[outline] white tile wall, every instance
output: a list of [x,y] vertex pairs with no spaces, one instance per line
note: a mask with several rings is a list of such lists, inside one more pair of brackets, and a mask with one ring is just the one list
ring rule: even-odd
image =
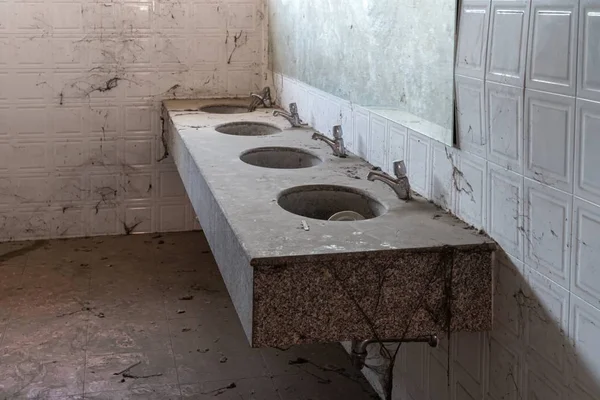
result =
[[[500,244],[495,270],[494,325],[493,332],[455,334],[443,349],[433,349],[418,344],[404,345],[394,381],[395,400],[473,400],[525,400],[600,399],[600,144],[600,52],[597,39],[600,34],[600,0],[462,0],[456,67],[457,137],[460,149],[449,147],[371,114],[362,108],[320,92],[342,106],[353,130],[346,141],[350,150],[378,166],[386,159],[388,172],[393,159],[405,159],[413,189],[446,208],[477,228],[482,228]],[[304,94],[302,116],[309,114],[317,91],[303,83],[275,74],[279,94],[289,102]],[[444,353],[450,349],[450,388],[447,384]]]
[[0,0],[0,240],[112,234],[125,233],[124,224],[136,227],[134,232],[187,230],[195,226],[194,216],[171,158],[161,160],[162,154],[161,99],[245,95],[263,85],[266,23],[263,0],[235,0],[131,1],[121,0],[101,1],[81,0],[59,1]]

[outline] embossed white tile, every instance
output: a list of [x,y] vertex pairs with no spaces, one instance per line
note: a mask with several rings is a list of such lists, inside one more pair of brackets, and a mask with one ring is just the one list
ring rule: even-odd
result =
[[406,359],[410,361],[410,366],[407,370],[406,378],[407,384],[407,391],[409,395],[416,399],[425,398],[424,393],[426,389],[427,379],[427,361],[426,356],[427,352],[424,346],[408,343],[406,346]]
[[0,5],[0,32],[4,32],[8,30],[10,21],[9,16],[9,7],[13,5],[6,2],[1,2]]
[[[15,51],[14,46],[11,41],[11,38],[7,37],[0,37],[0,65],[4,68],[13,63],[14,59],[15,59],[14,55]],[[0,4],[0,13],[2,8],[1,2]],[[2,28],[1,23],[0,24],[0,33]]]
[[488,46],[486,79],[492,81],[520,87],[524,87],[524,77],[527,46],[527,37],[529,22],[529,0],[492,0],[491,6],[490,27]]
[[566,387],[557,379],[548,378],[541,373],[535,364],[530,366],[529,363],[526,367],[526,381],[527,393],[525,398],[530,399],[559,400],[569,398]]
[[58,66],[72,68],[84,68],[87,66],[88,54],[87,48],[84,43],[74,39],[71,37],[54,37],[52,40],[52,62]]
[[14,143],[12,147],[11,166],[14,172],[18,173],[19,172],[44,171],[49,163],[48,144],[44,141],[27,141],[23,140]]
[[524,226],[525,238],[525,262],[539,272],[565,287],[569,287],[571,256],[570,246],[572,205],[572,196],[566,193],[538,183],[525,178]]
[[463,220],[479,229],[486,228],[487,214],[487,162],[482,158],[466,153],[461,153],[459,172],[454,173],[456,193],[456,214]]
[[80,237],[85,235],[85,228],[86,224],[85,217],[85,210],[78,206],[66,206],[64,207],[48,211],[49,217],[49,236],[54,237]]
[[386,150],[388,148],[389,144],[387,136],[387,120],[384,118],[373,113],[370,113],[370,131],[369,138],[370,142],[369,147],[369,161],[370,163],[383,169],[387,165]]
[[53,108],[50,114],[52,118],[52,125],[54,128],[54,136],[59,137],[83,136],[85,132],[84,123],[85,121],[83,108],[64,105],[60,106]]
[[578,51],[577,95],[579,97],[592,100],[600,101],[600,58],[597,48],[597,39],[600,35],[600,3],[595,0],[580,0]]
[[13,38],[13,44],[15,48],[15,56],[21,69],[38,68],[48,68],[50,65],[52,54],[50,46],[51,42],[50,38],[44,37],[36,37],[21,36]]
[[540,359],[538,370],[541,374],[542,370],[554,371],[562,375],[566,374],[568,352],[564,345],[568,335],[569,327],[569,291],[555,282],[540,274],[527,265],[526,273],[530,294],[519,299],[519,306],[527,316],[527,325],[526,340],[528,351],[533,356],[527,358],[533,360]]
[[154,20],[157,28],[164,32],[182,32],[186,30],[187,26],[187,19],[190,14],[189,7],[191,5],[185,3],[178,7],[173,7],[173,4],[168,2],[159,2],[155,5]]
[[456,59],[456,73],[481,79],[484,78],[485,69],[486,49],[488,34],[488,27],[490,2],[483,0],[466,0],[462,2],[460,13],[460,24],[458,28],[457,54]]
[[364,109],[355,105],[353,109],[354,129],[354,151],[358,156],[363,158],[367,158],[369,153],[368,154],[369,135],[370,131],[369,126],[369,113]]
[[526,86],[530,88],[568,95],[575,95],[577,46],[578,0],[532,0],[530,12],[530,23],[527,61],[528,69]]
[[54,167],[58,169],[65,168],[73,168],[82,167],[85,159],[87,155],[85,142],[81,140],[56,140],[53,144]]
[[500,332],[493,332],[490,338],[489,345],[489,367],[487,371],[487,394],[491,399],[516,400],[521,400],[519,388],[522,386],[522,361],[517,344],[508,337]]
[[9,81],[7,87],[8,88],[7,92],[14,100],[25,103],[46,104],[51,96],[51,85],[49,84],[50,78],[48,74],[44,72],[37,72],[25,69],[9,75]]
[[7,139],[9,134],[10,128],[9,124],[10,122],[9,116],[10,114],[10,109],[7,107],[0,107],[0,140],[2,140]]
[[[0,83],[1,87],[6,88],[10,88],[9,83],[9,81],[11,77],[7,72],[0,72]],[[9,95],[11,98],[12,92],[8,90],[3,90],[0,94],[0,102],[7,102],[9,98]]]
[[83,31],[83,3],[73,2],[51,2],[52,16],[52,28],[54,33],[69,33]]
[[505,169],[492,163],[488,163],[488,187],[487,191],[488,195],[488,218],[487,225],[489,234],[493,238],[510,254],[520,259],[523,259],[523,233],[524,229],[523,218],[523,204],[524,200],[523,187],[523,177]]
[[485,97],[484,84],[483,80],[456,75],[455,77],[456,95],[456,110],[458,146],[462,149],[485,158],[487,151],[486,140],[487,138]]
[[139,1],[137,2],[125,2],[121,4],[121,12],[122,24],[121,28],[132,30],[139,32],[151,29],[153,11],[154,11],[154,2]]
[[384,170],[388,173],[393,173],[393,162],[404,160],[406,163],[407,140],[408,136],[408,131],[406,127],[391,121],[388,121],[388,132],[389,142],[387,159],[388,157],[388,163]]
[[575,154],[575,177],[574,194],[594,203],[600,204],[600,162],[597,155],[600,154],[600,124],[600,103],[577,99],[576,103]]
[[448,147],[441,143],[436,141],[432,141],[432,162],[431,195],[431,199],[438,205],[447,210],[453,210],[455,202],[455,193],[457,188],[460,188],[461,181],[460,162],[459,153],[452,148]]
[[459,365],[473,381],[479,384],[483,384],[483,376],[484,372],[483,357],[484,353],[485,337],[484,333],[473,333],[464,332],[456,334],[456,344],[454,348],[454,362]]
[[515,338],[522,338],[525,325],[525,315],[522,310],[520,304],[525,288],[523,275],[521,269],[523,264],[517,263],[513,263],[511,259],[507,257],[502,258],[495,263],[494,280],[494,322],[496,329],[511,335]]
[[13,149],[11,145],[7,142],[0,142],[0,174],[6,174],[12,163],[12,157]]
[[115,140],[105,140],[102,139],[98,140],[89,140],[89,149],[87,163],[92,166],[107,166],[116,165],[119,163],[118,152],[118,142]]
[[109,1],[101,1],[97,2],[84,4],[83,15],[85,31],[90,32],[109,32],[115,30],[117,27],[119,11],[120,7],[117,3],[113,3]]
[[[21,204],[32,203],[36,203],[40,204],[46,201],[49,194],[49,174],[44,173],[21,175],[17,180],[17,185],[14,194],[17,201]],[[35,231],[27,233],[31,233],[31,237],[35,237]]]
[[122,225],[120,225],[118,209],[114,207],[107,207],[102,204],[97,204],[88,209],[88,221],[89,219],[88,232],[91,235],[105,235],[122,233]]
[[94,203],[95,208],[102,206],[112,207],[116,205],[117,199],[122,197],[121,182],[121,177],[114,174],[106,173],[91,173],[89,177],[90,187],[90,198]]
[[17,31],[25,32],[46,33],[50,31],[52,27],[52,16],[49,9],[44,2],[19,2],[14,5],[15,14],[13,14],[15,20],[14,25]]
[[598,206],[576,198],[574,202],[572,249],[571,291],[578,296],[584,299],[596,307],[600,307],[600,271],[598,268],[598,261],[600,258],[600,207]]
[[161,198],[184,197],[186,193],[184,188],[180,177],[177,171],[160,171],[158,176],[159,178],[159,195]]
[[355,143],[354,136],[354,130],[353,119],[352,106],[348,103],[342,102],[339,104],[340,110],[340,123],[342,127],[343,136],[345,145],[349,151],[354,152]]
[[525,175],[547,185],[569,192],[573,191],[573,161],[575,129],[575,98],[566,96],[526,89],[525,101]]
[[486,116],[488,136],[488,159],[512,171],[522,173],[523,169],[523,105],[524,89],[487,81],[486,86]]
[[126,139],[125,144],[125,161],[126,165],[130,166],[151,165],[153,162],[153,158],[154,152],[152,146],[154,140],[148,139]]
[[483,394],[480,393],[480,390],[476,389],[472,391],[469,391],[468,386],[469,386],[463,379],[463,375],[460,370],[455,373],[456,378],[455,387],[455,396],[456,400],[474,400],[482,398]]
[[[86,187],[86,182],[84,177],[77,171],[72,172],[61,172],[61,174],[53,179],[49,183],[49,189],[52,194],[52,200],[58,202],[60,206],[63,203],[70,203],[79,202],[87,199],[89,192]],[[70,206],[73,204],[69,204],[66,206]]]
[[256,16],[256,5],[250,2],[251,3],[229,4],[228,9],[228,18],[227,25],[228,29],[236,30],[251,30],[255,28],[256,24],[255,20]]
[[409,180],[411,185],[411,189],[415,191],[426,198],[429,198],[430,194],[431,154],[431,139],[427,137],[409,129],[408,132],[408,139],[407,160],[406,164]]
[[186,209],[185,205],[179,204],[175,204],[171,205],[167,204],[161,204],[158,208],[158,230],[162,232],[183,231],[187,230],[186,226],[187,218]]
[[[244,33],[238,32],[237,36],[231,32],[227,42],[226,51],[226,64],[237,64],[260,63],[262,54],[255,49],[262,47],[262,36],[257,34],[252,35],[245,32]],[[217,43],[222,44],[222,41]]]
[[451,388],[449,378],[447,363],[437,359],[437,358],[430,355],[428,369],[428,389],[429,399],[450,400],[451,396]]
[[148,107],[129,106],[125,108],[125,127],[128,132],[147,132],[151,131],[152,127],[152,110]]
[[191,14],[190,23],[191,27],[201,30],[225,31],[227,26],[227,14],[225,13],[222,5],[217,3],[197,2],[191,2]]
[[571,295],[570,335],[574,348],[574,359],[572,367],[573,369],[574,385],[579,386],[581,391],[590,395],[590,399],[597,395],[597,383],[600,379],[600,347],[597,346],[597,338],[600,337],[600,310],[594,307],[575,295]]
[[152,197],[152,192],[154,184],[153,175],[150,171],[146,172],[141,171],[139,172],[128,172],[124,174],[123,180],[124,184],[123,188],[124,194],[124,198],[128,200],[133,200],[148,199]]
[[137,203],[134,205],[125,205],[123,227],[122,231],[124,234],[126,230],[131,230],[131,233],[147,233],[153,231],[153,226],[152,209],[150,205],[142,205]]

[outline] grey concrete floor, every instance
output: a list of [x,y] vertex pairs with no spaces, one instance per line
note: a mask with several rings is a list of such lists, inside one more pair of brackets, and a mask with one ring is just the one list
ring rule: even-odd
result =
[[299,346],[285,350],[249,348],[241,327],[204,236],[199,232],[156,235],[139,235],[0,244],[0,399],[209,399],[238,400],[243,399],[310,400],[329,399],[358,400],[374,398],[373,392],[358,372],[353,369],[344,350],[338,344]]

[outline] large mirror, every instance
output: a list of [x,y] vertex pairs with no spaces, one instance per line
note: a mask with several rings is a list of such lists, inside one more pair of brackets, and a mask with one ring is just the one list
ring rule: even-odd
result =
[[270,0],[270,37],[272,70],[359,105],[445,143],[451,145],[453,141],[453,122],[454,106],[453,71],[457,4],[452,0]]

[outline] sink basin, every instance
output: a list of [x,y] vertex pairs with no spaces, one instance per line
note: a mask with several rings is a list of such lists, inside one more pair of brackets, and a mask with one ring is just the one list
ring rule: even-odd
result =
[[269,135],[281,132],[282,130],[275,126],[269,124],[257,122],[236,122],[223,124],[216,127],[216,131],[222,133],[231,135],[248,136],[262,136]]
[[208,113],[219,114],[232,114],[245,113],[249,112],[247,106],[235,105],[211,105],[200,108],[200,111]]
[[282,169],[293,169],[308,168],[318,165],[323,162],[319,157],[308,151],[302,149],[289,147],[262,147],[248,150],[241,154],[240,159],[244,162],[251,165],[267,168]]
[[385,206],[362,190],[350,187],[331,185],[308,185],[304,186],[299,186],[284,190],[279,196],[278,201],[279,206],[291,213],[309,218],[321,220],[327,220],[333,215],[341,211],[353,211],[359,213],[366,219],[371,219],[385,214],[387,210]]

